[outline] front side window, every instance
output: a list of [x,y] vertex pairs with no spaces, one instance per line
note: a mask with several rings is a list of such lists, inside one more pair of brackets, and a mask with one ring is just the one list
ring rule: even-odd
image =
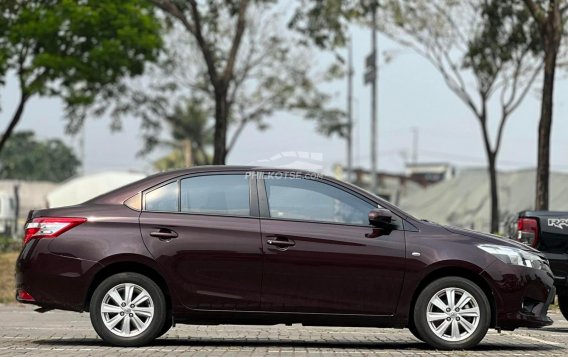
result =
[[165,185],[146,193],[145,198],[145,208],[147,211],[170,212],[178,212],[178,185],[177,181]]
[[368,214],[375,206],[351,194],[331,185],[317,181],[300,178],[293,178],[273,176],[265,176],[264,180],[268,198],[270,217],[275,218],[315,221],[364,225],[368,225]]
[[249,187],[248,177],[242,174],[227,174],[225,175],[212,175],[191,177],[181,180],[181,212],[192,213],[216,214],[236,216],[250,216]]

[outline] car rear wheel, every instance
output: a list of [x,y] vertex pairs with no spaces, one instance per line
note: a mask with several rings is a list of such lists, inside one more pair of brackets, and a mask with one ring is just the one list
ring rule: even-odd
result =
[[488,299],[483,291],[472,281],[459,277],[445,277],[430,283],[420,294],[417,299],[414,311],[414,322],[418,333],[425,342],[436,348],[445,350],[458,349],[467,349],[476,345],[483,339],[487,332],[491,321],[491,311]]
[[568,320],[568,295],[558,295],[558,304],[561,312],[565,319]]
[[92,296],[90,304],[90,315],[92,324],[97,333],[105,342],[118,346],[131,347],[144,345],[155,339],[162,331],[167,320],[164,294],[154,281],[143,275],[135,273],[121,273],[112,276],[103,281],[95,290]]

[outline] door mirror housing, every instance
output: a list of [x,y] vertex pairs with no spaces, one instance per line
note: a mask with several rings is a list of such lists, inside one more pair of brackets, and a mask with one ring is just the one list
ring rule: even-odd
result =
[[393,216],[392,212],[387,209],[381,208],[375,208],[370,211],[368,215],[369,223],[374,226],[383,228],[390,227],[393,220]]

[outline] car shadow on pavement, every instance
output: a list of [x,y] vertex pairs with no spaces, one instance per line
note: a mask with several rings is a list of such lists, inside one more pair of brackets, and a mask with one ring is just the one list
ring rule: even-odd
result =
[[[425,343],[419,341],[413,342],[382,341],[372,342],[344,341],[346,342],[336,341],[332,342],[320,341],[288,340],[275,340],[225,339],[217,339],[166,338],[156,340],[143,348],[190,347],[272,347],[279,348],[283,347],[336,349],[387,350],[399,351],[402,350],[436,350]],[[520,346],[512,344],[501,344],[497,343],[485,344],[481,343],[470,351],[500,351],[505,350],[509,351],[542,352],[549,352],[557,350],[563,350],[563,348],[555,346],[534,344],[529,346]],[[100,339],[76,338],[58,339],[38,340],[33,342],[40,345],[48,345],[56,347],[77,347],[81,348],[90,347],[110,347]]]
[[558,328],[551,327],[547,328],[540,328],[539,331],[553,332],[558,333],[568,333],[568,328]]

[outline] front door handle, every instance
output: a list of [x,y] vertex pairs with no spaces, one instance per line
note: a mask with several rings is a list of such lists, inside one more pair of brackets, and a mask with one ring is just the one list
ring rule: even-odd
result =
[[178,235],[175,231],[167,229],[161,229],[157,231],[155,231],[150,233],[150,236],[161,239],[162,240],[167,240],[175,238],[179,237],[178,236]]
[[275,246],[279,248],[287,248],[295,245],[295,242],[286,238],[278,238],[276,239],[271,239],[267,240],[267,244],[270,245]]

